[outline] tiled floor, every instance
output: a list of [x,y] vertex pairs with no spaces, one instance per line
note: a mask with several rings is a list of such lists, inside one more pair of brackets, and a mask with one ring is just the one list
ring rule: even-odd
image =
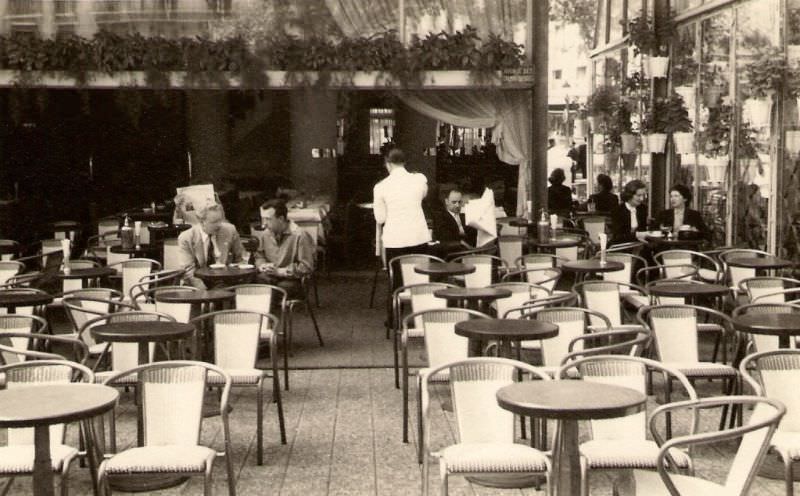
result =
[[[280,445],[274,404],[266,404],[265,427],[265,465],[255,465],[255,392],[242,390],[234,393],[231,431],[233,440],[236,490],[239,495],[408,495],[420,493],[420,471],[416,461],[414,431],[410,445],[401,443],[401,394],[394,386],[391,365],[391,344],[384,337],[381,310],[365,311],[369,289],[369,277],[335,276],[333,285],[324,279],[321,285],[323,305],[319,312],[327,347],[318,349],[304,318],[299,318],[295,364],[345,367],[295,370],[291,374],[291,390],[283,393],[289,444]],[[454,439],[455,425],[448,404],[446,389],[437,390],[433,407],[433,445],[442,447]],[[697,453],[697,473],[717,481],[726,475],[726,463],[736,447],[727,446],[706,448]],[[130,393],[121,399],[118,435],[121,449],[131,445],[136,436]],[[450,493],[454,495],[534,494],[543,495],[544,491],[494,490],[469,484],[458,477],[451,480]],[[90,494],[88,471],[76,465],[72,469],[71,494]],[[202,478],[195,478],[177,487],[155,493],[166,495],[202,495]],[[210,418],[204,425],[202,440],[218,448],[223,446],[218,418]],[[757,478],[751,495],[783,495],[781,482]],[[214,475],[215,495],[227,495],[225,465],[221,459],[215,465]],[[610,495],[609,477],[593,477],[592,495]],[[19,478],[8,493],[15,495],[30,494],[30,478]],[[438,467],[432,466],[432,494],[438,494]],[[710,393],[715,387],[703,382],[699,388]],[[677,418],[676,430],[686,424],[685,419]],[[74,440],[76,434],[72,428],[68,439]],[[377,368],[362,368],[366,365],[384,365]],[[717,418],[706,418],[705,423],[715,422]]]

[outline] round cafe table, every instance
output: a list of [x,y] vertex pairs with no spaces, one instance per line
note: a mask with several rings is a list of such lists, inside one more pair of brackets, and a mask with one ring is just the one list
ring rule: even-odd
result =
[[239,266],[227,266],[223,268],[216,268],[204,267],[195,269],[194,274],[197,278],[201,279],[208,287],[222,287],[251,282],[255,277],[258,271],[254,266],[247,268],[239,268]]
[[455,323],[455,334],[469,338],[470,342],[470,349],[474,349],[472,343],[478,343],[477,349],[482,342],[494,340],[498,341],[499,351],[498,356],[506,358],[513,358],[511,345],[513,341],[519,345],[519,341],[549,339],[558,335],[559,329],[557,325],[532,319],[473,319]]
[[687,298],[693,300],[700,298],[714,298],[724,296],[730,292],[730,288],[719,284],[678,282],[671,282],[662,284],[656,283],[649,286],[648,291],[651,296],[675,298]]
[[581,481],[579,446],[579,430],[578,421],[584,420],[616,418],[640,412],[644,409],[646,399],[645,395],[635,390],[618,386],[578,380],[557,380],[555,381],[529,381],[517,383],[503,387],[497,393],[497,400],[500,407],[519,415],[530,417],[541,417],[556,420],[560,423],[558,444],[554,447],[552,471],[553,475],[552,482],[555,486],[555,494],[559,496],[573,496],[580,493]]
[[94,460],[94,430],[88,420],[113,409],[117,402],[119,394],[115,389],[103,385],[87,384],[53,384],[13,388],[0,391],[0,428],[34,428],[33,496],[50,496],[54,495],[50,432],[50,425],[80,421],[84,424],[84,432],[89,433],[87,450],[94,486],[96,486],[96,460]]
[[474,265],[451,262],[424,262],[414,266],[414,272],[431,276],[431,281],[438,281],[445,280],[451,276],[464,275],[473,273],[476,269]]
[[727,265],[740,268],[747,268],[757,270],[771,270],[791,267],[795,264],[788,260],[773,256],[744,256],[740,257],[734,257],[727,260]]
[[779,344],[780,348],[790,348],[790,339],[800,335],[800,314],[796,313],[749,313],[740,315],[733,319],[733,323],[736,330],[746,333],[763,335],[776,336],[779,338]]
[[117,254],[125,254],[137,258],[154,258],[158,256],[159,250],[159,246],[154,244],[140,244],[140,245],[127,248],[123,248],[122,245],[118,245],[110,247],[110,252]]
[[38,307],[52,303],[54,297],[46,293],[29,293],[11,289],[11,290],[0,291],[0,308],[5,308],[9,314],[15,314],[17,307]]
[[705,240],[701,238],[689,239],[681,239],[677,237],[670,238],[663,236],[656,236],[648,235],[644,238],[651,248],[657,251],[675,249],[683,249],[696,250]]
[[565,262],[561,265],[562,270],[574,273],[576,274],[576,283],[585,279],[587,275],[593,274],[619,271],[624,269],[624,264],[616,261],[607,261],[603,263],[598,259],[590,259],[586,260],[577,260]]
[[551,238],[544,240],[539,240],[538,238],[534,238],[528,241],[528,244],[540,250],[553,250],[563,248],[569,248],[579,246],[581,243],[581,239],[574,236],[560,236],[555,238]]
[[56,273],[56,277],[62,280],[81,280],[84,287],[86,287],[88,282],[90,281],[103,279],[112,275],[116,274],[116,272],[113,268],[107,267],[90,267],[92,268],[78,269],[71,269],[67,275],[63,270]]
[[447,288],[434,291],[434,296],[445,299],[449,302],[455,302],[456,306],[463,308],[471,308],[479,311],[483,311],[487,305],[498,299],[506,298],[511,296],[512,292],[505,288],[472,288],[456,287],[454,288]]

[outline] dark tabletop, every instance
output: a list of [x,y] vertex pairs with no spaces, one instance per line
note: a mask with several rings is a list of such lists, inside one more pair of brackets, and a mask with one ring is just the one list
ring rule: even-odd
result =
[[763,335],[782,336],[795,336],[800,335],[800,314],[796,313],[749,313],[740,315],[733,319],[733,323],[737,330],[744,332]]
[[165,291],[157,293],[155,297],[156,301],[167,303],[200,303],[224,301],[235,298],[235,293],[224,290],[202,290],[193,292],[183,291]]
[[510,297],[512,293],[510,290],[503,288],[469,288],[457,287],[455,288],[447,288],[434,291],[434,296],[450,300],[492,300]]
[[120,245],[112,246],[110,249],[111,252],[119,254],[125,254],[134,255],[138,253],[153,253],[157,252],[160,248],[159,246],[151,244],[140,244],[138,248],[136,246],[129,248],[124,248]]
[[651,236],[647,235],[649,236],[645,236],[645,240],[649,243],[658,245],[679,246],[696,246],[701,244],[705,241],[699,238],[691,239],[680,239],[676,237],[670,239],[664,236]]
[[555,419],[574,420],[603,419],[621,417],[644,410],[646,398],[643,394],[635,390],[623,387],[579,380],[561,380],[559,381],[527,381],[506,386],[497,391],[498,404],[503,408],[517,414],[528,416],[538,416]]
[[50,225],[50,230],[55,232],[70,231],[75,230],[80,228],[82,226],[78,222],[70,221],[60,221],[62,222],[57,222]]
[[199,268],[194,271],[195,276],[201,279],[225,279],[230,278],[237,279],[247,277],[256,274],[258,270],[255,267],[243,269],[235,266],[233,267],[228,267],[216,269],[213,269],[209,267],[205,267]]
[[51,303],[55,299],[51,295],[44,293],[18,293],[13,291],[0,291],[0,307],[7,307],[28,306],[43,305]]
[[507,223],[519,221],[526,221],[527,223],[527,219],[520,217],[500,217],[496,219],[497,224],[498,223]]
[[772,256],[757,257],[755,256],[750,257],[745,256],[741,257],[734,257],[727,260],[727,264],[734,267],[758,269],[776,269],[790,267],[794,264],[791,261]]
[[117,401],[119,394],[115,389],[107,386],[90,384],[54,384],[12,388],[0,391],[0,426],[8,428],[27,427],[71,422],[103,413],[113,408]]
[[66,274],[62,271],[57,273],[56,276],[61,279],[90,279],[109,276],[109,275],[116,274],[115,268],[105,267],[92,267],[94,268],[76,269],[71,269],[70,273]]
[[424,262],[419,264],[415,265],[414,269],[416,273],[431,275],[463,275],[475,272],[476,268],[472,265],[460,263],[446,262],[448,263],[436,262]]
[[535,226],[536,224],[535,222],[529,221],[526,219],[515,219],[508,222],[509,225],[515,227],[524,227]]
[[554,324],[530,319],[473,319],[456,323],[455,330],[457,335],[475,339],[497,339],[504,338],[514,340],[528,340],[547,339],[557,336],[559,332],[558,326]]
[[579,238],[570,236],[565,236],[561,237],[557,237],[553,239],[548,239],[544,241],[541,241],[536,238],[529,240],[528,244],[538,247],[545,248],[566,248],[580,245],[581,241]]
[[183,339],[190,336],[194,331],[193,325],[183,323],[166,321],[132,321],[128,322],[116,322],[94,326],[90,329],[91,335],[99,342],[116,342],[129,343],[169,341]]
[[562,269],[569,271],[582,273],[603,272],[612,272],[622,270],[624,269],[624,263],[613,261],[607,261],[602,265],[599,259],[591,259],[589,260],[580,260],[565,262],[561,265]]
[[19,245],[14,244],[10,244],[0,243],[0,254],[4,254],[15,253],[19,250]]
[[660,284],[656,283],[648,287],[648,292],[654,296],[669,297],[702,296],[721,296],[726,294],[731,290],[728,287],[716,284],[700,283],[683,283],[671,282],[669,283]]

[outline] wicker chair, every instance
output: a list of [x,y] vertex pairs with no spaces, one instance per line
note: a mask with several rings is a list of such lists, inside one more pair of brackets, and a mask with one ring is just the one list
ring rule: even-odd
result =
[[800,292],[800,280],[791,278],[772,276],[761,276],[748,278],[741,280],[738,288],[740,292],[745,294],[749,303],[759,302],[764,303],[782,303],[786,301],[787,296],[794,297]]
[[515,281],[526,282],[542,286],[552,293],[557,292],[555,288],[562,276],[562,271],[560,268],[550,267],[548,268],[530,268],[509,272],[502,278],[502,282],[510,282]]
[[780,401],[787,407],[786,414],[771,438],[769,445],[770,451],[777,453],[784,465],[785,495],[794,496],[794,487],[793,466],[796,461],[800,460],[800,404],[798,405],[797,382],[800,377],[800,350],[781,349],[756,353],[747,356],[740,362],[739,370],[745,382],[752,387],[756,394]]
[[[654,440],[647,440],[647,413],[643,411],[635,414],[619,418],[590,421],[591,440],[581,443],[580,449],[581,457],[582,487],[581,496],[589,496],[590,471],[643,468],[656,469],[659,451],[659,447]],[[665,382],[675,380],[680,383],[690,400],[697,400],[697,394],[686,376],[677,370],[652,360],[631,356],[609,355],[583,357],[570,362],[559,370],[558,379],[579,378],[585,381],[624,386],[646,394],[649,373],[659,372],[664,376]],[[693,473],[691,453],[676,449],[669,453],[677,468],[689,474]],[[693,434],[697,419],[691,415],[689,434]]]
[[[613,328],[638,329],[638,324],[623,323],[623,301],[630,299],[637,299],[647,295],[646,289],[634,284],[610,281],[593,280],[576,284],[572,289],[580,296],[582,305],[586,308],[605,315],[610,321]],[[593,316],[590,321],[592,326],[602,324]]]
[[0,261],[0,285],[6,284],[9,280],[25,271],[25,264],[21,262],[15,261]]
[[[515,443],[515,428],[514,415],[498,406],[495,396],[498,389],[514,382],[523,374],[530,375],[532,379],[549,380],[548,376],[536,368],[521,362],[498,358],[473,358],[444,364],[426,371],[421,375],[422,463],[423,495],[427,496],[429,489],[430,458],[437,458],[440,466],[441,484],[441,495],[448,495],[448,479],[452,476],[472,476],[501,475],[512,478],[522,487],[530,486],[534,478],[544,476],[547,484],[545,491],[548,495],[551,470],[549,459],[543,452],[529,446]],[[449,378],[451,396],[457,423],[456,443],[436,451],[431,448],[431,409],[430,388],[442,375]],[[516,487],[513,483],[506,487]]]
[[[261,335],[261,330],[265,327],[276,329],[279,320],[271,314],[242,310],[222,310],[198,316],[190,321],[199,329],[203,329],[206,322],[210,324],[209,331],[213,334],[214,364],[229,374],[231,379],[231,386],[235,388],[251,388],[256,390],[257,426],[257,465],[263,465],[263,391],[264,379],[269,377],[267,371],[256,368],[258,346]],[[277,407],[281,443],[286,444],[286,434],[279,379],[276,363],[273,360],[272,378],[272,391]],[[271,347],[277,347],[277,335],[273,333],[270,343]],[[212,385],[216,379],[212,378]]]
[[524,282],[500,282],[489,287],[493,288],[510,290],[512,294],[508,297],[495,300],[492,305],[496,310],[497,316],[509,316],[509,310],[522,306],[532,300],[550,297],[551,293],[545,286]]
[[[715,258],[705,253],[691,250],[685,250],[678,249],[674,250],[665,250],[654,255],[654,259],[658,264],[666,266],[681,265],[690,265],[696,267],[698,272],[697,277],[704,282],[719,284],[723,283],[725,274],[722,264]],[[665,277],[674,278],[682,274],[678,269],[668,268]]]
[[132,288],[142,280],[142,278],[149,276],[153,271],[157,271],[161,269],[161,264],[157,261],[145,258],[132,258],[109,264],[109,267],[116,268],[121,274],[122,279],[121,290],[124,298],[129,299]]
[[[70,360],[83,365],[89,355],[88,347],[80,340],[67,336],[27,332],[19,332],[1,331],[0,336],[0,364],[5,365],[33,360]],[[69,357],[52,351],[54,345],[72,350],[74,356]],[[0,385],[5,385],[4,379],[0,377]]]
[[[652,496],[706,495],[743,496],[747,494],[768,448],[769,440],[786,411],[785,407],[777,401],[753,396],[729,396],[685,401],[661,406],[653,412],[649,424],[651,433],[660,446],[657,461],[658,472],[635,470],[633,474],[637,493]],[[670,454],[677,448],[728,442],[741,438],[739,446],[724,483],[718,484],[702,478],[685,475],[674,474],[668,471],[671,465]],[[657,427],[661,416],[677,411],[697,411],[711,408],[734,409],[741,409],[747,407],[755,407],[746,425],[718,432],[700,432],[691,435],[679,436],[665,442]]]
[[[785,303],[753,303],[736,307],[731,314],[731,318],[734,319],[741,315],[758,313],[765,314],[794,313],[800,313],[800,305]],[[745,355],[744,351],[751,346],[755,348],[753,351],[763,352],[777,350],[780,348],[779,337],[766,335],[740,333],[737,340],[739,352],[739,356]],[[789,339],[789,346],[796,347],[797,339]]]
[[470,254],[451,259],[451,261],[475,266],[475,272],[463,276],[464,284],[467,288],[484,288],[495,282],[509,272],[509,268],[506,263],[502,258],[493,255],[485,254]]
[[[83,365],[63,360],[41,360],[17,363],[0,367],[0,375],[4,378],[7,388],[26,387],[35,387],[39,385],[78,382],[94,382],[92,372]],[[34,434],[32,428],[7,429],[7,445],[0,448],[0,477],[12,477],[33,475],[34,467]],[[61,496],[67,496],[69,473],[72,463],[79,455],[78,449],[64,444],[66,428],[64,424],[50,425],[50,454],[54,475],[58,476]]]
[[[230,375],[219,367],[204,362],[182,361],[168,361],[139,366],[110,376],[103,383],[109,386],[123,386],[135,382],[140,400],[137,405],[142,440],[137,446],[120,452],[107,454],[98,471],[98,485],[105,494],[110,494],[108,476],[122,478],[129,476],[139,477],[144,474],[204,475],[204,495],[212,495],[213,463],[217,457],[224,457],[226,462],[229,496],[235,496],[235,484],[228,414],[228,404],[232,380]],[[220,452],[200,444],[205,393],[213,381],[215,386],[221,387],[220,410],[224,450]],[[112,425],[117,421],[112,416]]]

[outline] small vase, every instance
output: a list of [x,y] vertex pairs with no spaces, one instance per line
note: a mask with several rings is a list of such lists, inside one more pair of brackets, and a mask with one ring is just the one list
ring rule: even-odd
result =
[[621,134],[622,154],[635,154],[637,151],[637,136],[629,133]]
[[672,134],[676,153],[681,154],[690,154],[694,153],[694,133],[690,132],[677,132]]
[[666,147],[667,137],[667,133],[652,133],[645,136],[648,143],[648,149],[650,153],[664,153]]

